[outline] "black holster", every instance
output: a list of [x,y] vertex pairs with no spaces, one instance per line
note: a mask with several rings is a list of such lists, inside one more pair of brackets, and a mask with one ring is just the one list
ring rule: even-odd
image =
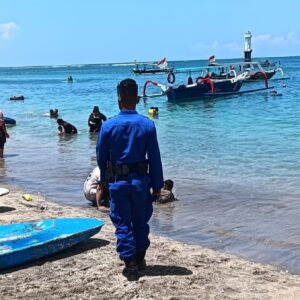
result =
[[130,179],[130,175],[135,173],[136,174],[140,177],[145,177],[148,173],[148,162],[136,162],[138,163],[122,164],[117,164],[112,166],[114,181],[123,180],[128,180]]

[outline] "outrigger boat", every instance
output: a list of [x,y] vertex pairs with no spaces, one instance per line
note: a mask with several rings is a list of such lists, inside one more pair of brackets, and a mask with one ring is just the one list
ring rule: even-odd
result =
[[169,67],[167,62],[166,58],[163,58],[163,59],[159,61],[156,63],[137,63],[133,69],[133,73],[140,75],[144,74],[148,74],[167,73],[172,72],[174,68],[173,67]]
[[[247,74],[243,77],[243,81],[247,81],[250,82],[260,80],[268,80],[272,78],[276,73],[280,73],[282,75],[276,79],[284,80],[289,78],[284,75],[282,68],[263,68],[259,62],[233,62],[235,63],[217,64],[211,64],[205,67],[186,68],[182,68],[174,69],[173,73],[200,72],[202,77],[204,77],[208,74],[211,74],[212,79],[229,78],[227,77],[233,78],[241,74],[246,72]],[[170,74],[167,82],[171,83],[172,79]]]
[[242,62],[240,63],[236,63],[230,64],[230,68],[236,71],[238,75],[241,72],[248,72],[248,76],[246,76],[245,81],[253,81],[271,79],[276,73],[280,73],[281,77],[276,79],[280,79],[282,80],[287,79],[289,78],[285,77],[282,68],[276,68],[276,66],[272,67],[270,66],[263,68],[260,62]]
[[[195,68],[185,69],[189,74],[188,80],[187,84],[174,85],[175,75],[171,76],[168,73],[168,81],[172,83],[171,85],[163,85],[151,80],[145,82],[143,90],[143,98],[152,97],[167,96],[168,101],[173,101],[196,100],[209,98],[229,96],[271,89],[274,87],[268,87],[268,77],[265,75],[265,87],[241,91],[240,90],[244,81],[249,75],[248,70],[237,75],[236,71],[225,66],[214,66],[216,65],[202,68],[197,68],[208,73],[204,76],[203,72],[194,82],[190,74],[195,71]],[[146,89],[149,84],[159,87],[161,91],[159,94],[147,94]]]

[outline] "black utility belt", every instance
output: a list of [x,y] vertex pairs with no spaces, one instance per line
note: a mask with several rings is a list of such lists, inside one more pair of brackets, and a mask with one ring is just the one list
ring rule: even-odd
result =
[[136,173],[138,176],[143,177],[147,175],[148,173],[148,162],[137,162],[139,163],[121,164],[117,164],[112,166],[113,176],[115,180],[128,180],[130,175],[134,173]]

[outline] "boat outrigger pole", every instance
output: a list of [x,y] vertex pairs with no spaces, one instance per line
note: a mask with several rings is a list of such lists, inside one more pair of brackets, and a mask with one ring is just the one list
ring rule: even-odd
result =
[[[168,87],[162,84],[160,84],[156,82],[151,80],[147,80],[144,84],[142,97],[146,98],[155,97],[159,97],[164,95],[166,90],[168,89]],[[152,85],[160,87],[161,91],[161,93],[157,94],[146,95],[146,91],[147,87],[149,84],[153,84]]]

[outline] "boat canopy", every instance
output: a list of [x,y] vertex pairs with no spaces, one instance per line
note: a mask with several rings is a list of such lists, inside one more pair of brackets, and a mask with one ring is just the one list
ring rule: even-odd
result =
[[210,65],[198,67],[184,68],[178,68],[174,69],[173,73],[186,73],[201,72],[206,70],[211,71],[216,70],[220,70],[224,69],[224,71],[228,70],[235,69],[239,70],[240,69],[244,71],[249,70],[258,69],[262,71],[264,70],[260,64],[259,62],[233,62],[231,63],[227,63]]

